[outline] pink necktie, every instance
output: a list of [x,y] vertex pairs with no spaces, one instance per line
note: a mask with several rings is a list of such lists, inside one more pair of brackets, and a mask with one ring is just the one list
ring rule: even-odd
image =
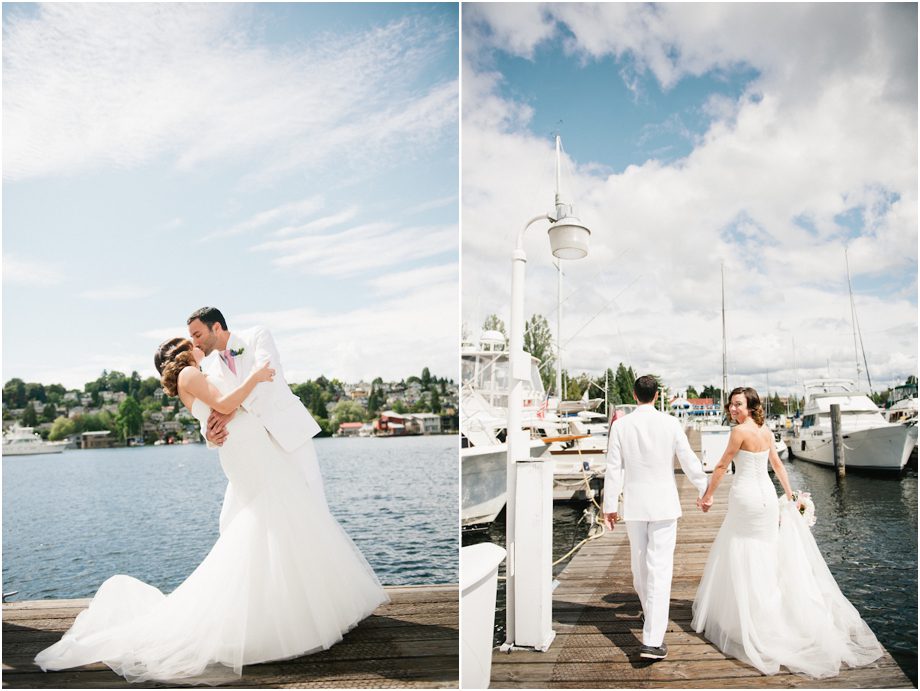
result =
[[226,363],[233,374],[235,375],[237,374],[233,357],[229,349],[222,352],[222,354]]

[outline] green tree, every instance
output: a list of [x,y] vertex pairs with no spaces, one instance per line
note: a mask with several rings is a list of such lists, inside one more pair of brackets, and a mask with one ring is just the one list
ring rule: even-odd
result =
[[535,313],[525,325],[524,344],[524,350],[539,360],[540,364],[540,374],[544,387],[549,390],[556,379],[554,369],[555,359],[552,334],[547,319],[541,315]]
[[699,397],[706,398],[711,398],[717,404],[719,403],[721,395],[721,388],[718,388],[712,385],[706,385],[703,389]]
[[500,332],[505,337],[506,341],[508,337],[506,331],[504,322],[495,314],[489,314],[485,320],[482,327],[483,331],[492,330]]
[[782,415],[787,413],[786,407],[778,393],[774,393],[772,397],[770,397],[770,415]]
[[57,417],[57,409],[54,403],[47,403],[43,409],[41,418],[43,422],[53,422]]
[[437,414],[441,414],[442,406],[441,401],[436,387],[432,387],[431,391],[430,404],[431,412]]
[[46,400],[46,393],[44,385],[40,383],[29,382],[25,384],[25,396],[27,401],[38,401],[44,403]]
[[57,417],[53,423],[48,438],[52,441],[59,441],[77,432],[77,427],[75,421],[66,417]]
[[393,406],[393,411],[401,415],[406,413],[407,411],[406,405],[402,399],[397,399]]
[[636,377],[631,367],[627,367],[624,363],[620,362],[613,378],[613,382],[612,391],[615,404],[634,404],[633,389]]
[[430,372],[428,367],[424,367],[422,371],[420,380],[423,387],[427,389],[431,383],[431,377]]
[[137,371],[132,371],[131,375],[128,381],[128,389],[127,391],[128,395],[138,399],[142,399],[141,390],[142,381]]
[[18,378],[10,379],[4,386],[3,391],[3,401],[5,406],[9,408],[21,408],[25,406],[27,402],[25,391],[25,382]]
[[61,384],[52,384],[46,387],[46,400],[53,403],[57,406],[61,406],[63,403],[66,390]]
[[571,377],[566,370],[562,370],[563,385],[567,400],[577,400],[581,398],[585,389],[584,384],[578,377]]
[[365,410],[359,403],[349,400],[342,400],[336,404],[332,411],[330,419],[332,430],[337,431],[341,423],[348,422],[363,422],[366,414]]
[[80,432],[89,431],[106,431],[117,432],[114,417],[107,411],[103,411],[97,414],[93,413],[80,416],[78,420],[78,427]]
[[686,391],[686,398],[691,399],[700,398],[700,396],[696,390],[692,385],[688,385]]
[[141,408],[138,402],[132,397],[128,397],[120,404],[116,415],[115,422],[119,435],[122,439],[139,434],[142,430],[143,424],[143,417]]
[[25,407],[21,421],[21,425],[29,427],[33,427],[37,426],[39,422],[38,417],[33,405],[30,401]]
[[141,400],[154,396],[155,392],[160,388],[160,380],[155,377],[149,377],[141,381],[138,395]]

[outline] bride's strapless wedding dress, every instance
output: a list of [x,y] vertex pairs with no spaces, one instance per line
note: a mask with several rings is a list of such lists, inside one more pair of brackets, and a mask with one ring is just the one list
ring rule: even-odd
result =
[[736,471],[729,494],[728,512],[712,546],[693,605],[692,626],[728,655],[752,665],[765,674],[777,673],[782,665],[791,671],[819,678],[838,674],[842,663],[851,666],[869,664],[884,653],[875,636],[838,587],[823,558],[806,523],[792,502],[783,502],[782,509],[767,470],[768,452],[741,451],[735,456]]
[[[105,581],[62,640],[38,654],[35,662],[45,670],[57,670],[101,661],[131,682],[151,680],[214,684],[239,678],[243,665],[294,657],[328,648],[388,598],[368,563],[328,510],[322,497],[305,482],[303,470],[275,444],[256,418],[240,409],[228,427],[230,434],[220,453],[220,463],[232,487],[233,502],[222,512],[220,537],[204,560],[182,584],[168,595],[132,577],[118,574]],[[211,410],[197,399],[191,411],[200,420],[206,420]]]

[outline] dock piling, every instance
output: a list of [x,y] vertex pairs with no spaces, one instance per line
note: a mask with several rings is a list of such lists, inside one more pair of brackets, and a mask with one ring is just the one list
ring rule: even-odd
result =
[[846,476],[845,461],[845,455],[843,441],[843,436],[841,430],[841,412],[839,404],[831,404],[830,408],[832,436],[834,465],[837,477],[842,478]]

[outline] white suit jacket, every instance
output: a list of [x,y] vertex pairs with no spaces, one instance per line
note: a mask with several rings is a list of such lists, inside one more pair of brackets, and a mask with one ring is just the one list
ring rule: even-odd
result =
[[[231,332],[227,347],[243,353],[233,358],[237,373],[233,373],[217,352],[213,352],[201,364],[210,381],[225,395],[241,384],[252,370],[253,366],[269,361],[275,372],[273,381],[259,383],[240,406],[258,418],[269,433],[285,452],[291,452],[321,431],[318,424],[296,395],[292,393],[284,377],[280,357],[270,332],[263,327],[259,326],[239,332]],[[202,435],[206,434],[206,425],[202,423]]]
[[678,420],[674,417],[658,411],[650,404],[645,404],[610,425],[604,490],[604,513],[617,513],[619,496],[623,494],[623,519],[629,521],[654,521],[676,519],[682,515],[674,473],[673,458],[676,454],[683,472],[697,488],[701,497],[708,487],[707,477],[700,461],[691,449],[687,438]]

